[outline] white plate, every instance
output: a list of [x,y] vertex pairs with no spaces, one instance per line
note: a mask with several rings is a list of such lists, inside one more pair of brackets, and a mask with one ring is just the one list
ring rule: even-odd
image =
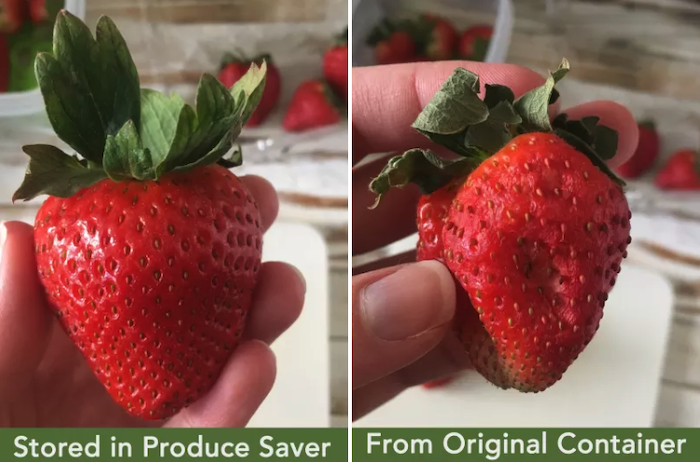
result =
[[650,427],[653,423],[672,310],[672,290],[668,282],[657,274],[625,265],[607,303],[599,331],[591,343],[564,375],[563,379],[545,392],[537,394],[525,394],[511,390],[503,391],[491,385],[476,372],[471,371],[445,388],[428,390],[416,386],[357,422],[356,426],[426,427]]

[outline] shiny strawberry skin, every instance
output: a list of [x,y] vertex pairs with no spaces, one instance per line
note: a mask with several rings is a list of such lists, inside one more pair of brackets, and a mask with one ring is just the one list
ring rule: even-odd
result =
[[416,46],[415,42],[409,33],[405,31],[395,31],[390,37],[376,45],[375,50],[375,61],[379,64],[393,64],[411,62],[416,54]]
[[[261,100],[258,106],[255,110],[246,124],[246,127],[257,127],[264,123],[275,108],[279,100],[281,92],[281,76],[279,71],[273,62],[268,61],[265,86]],[[250,68],[251,62],[236,62],[225,65],[219,72],[218,79],[229,89],[241,78],[242,78]]]
[[182,173],[168,173],[158,181],[102,181],[66,199],[50,196],[39,210],[35,225],[35,240],[38,271],[52,309],[67,333],[83,354],[92,370],[116,402],[134,416],[146,419],[165,419],[196,400],[211,388],[241,337],[260,266],[262,237],[258,208],[251,194],[235,175],[220,166],[209,166]]
[[695,151],[688,149],[681,149],[672,154],[670,158],[664,166],[658,173],[655,179],[655,184],[659,189],[670,190],[691,191],[700,190],[700,166],[698,162],[698,155]]
[[658,134],[654,127],[639,124],[639,137],[637,149],[631,158],[626,162],[618,167],[616,171],[621,177],[631,179],[639,177],[652,168],[658,157],[660,149],[660,139]]
[[323,67],[324,76],[338,96],[347,102],[348,100],[348,75],[349,67],[348,46],[347,45],[334,47],[327,51],[324,56]]
[[[615,282],[630,239],[630,211],[622,189],[592,164],[588,158],[554,135],[543,133],[520,135],[473,171],[456,195],[443,231],[444,259],[456,278],[467,291],[476,310],[460,327],[460,335],[476,369],[489,380],[500,387],[538,392],[546,389],[557,381],[593,338],[603,314],[604,304]],[[481,323],[473,322],[476,312]]]
[[283,122],[283,128],[290,132],[298,132],[335,124],[340,121],[340,114],[336,107],[332,104],[327,86],[321,80],[311,80],[303,83],[298,87],[293,96]]

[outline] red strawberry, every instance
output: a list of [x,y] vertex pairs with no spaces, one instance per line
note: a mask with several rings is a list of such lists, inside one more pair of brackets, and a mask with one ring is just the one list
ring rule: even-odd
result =
[[426,389],[432,389],[444,387],[446,385],[452,382],[455,378],[450,376],[451,377],[447,377],[439,379],[438,379],[422,384],[422,387]]
[[0,32],[0,93],[7,92],[9,87],[10,73],[10,58],[9,49],[6,36]]
[[[44,100],[58,100],[74,109],[69,122],[63,107],[47,106],[48,116],[56,133],[82,157],[73,157],[50,145],[24,146],[30,161],[24,181],[12,199],[27,200],[48,193],[35,219],[36,266],[51,309],[113,399],[132,415],[147,419],[165,419],[199,398],[212,387],[241,338],[260,268],[262,236],[258,206],[242,182],[226,168],[241,163],[221,158],[230,149],[261,93],[266,68],[252,67],[244,83],[230,92],[212,76],[203,76],[199,86],[196,110],[181,103],[174,120],[189,120],[187,127],[174,131],[172,103],[167,111],[169,96],[140,88],[136,70],[122,36],[108,17],[98,20],[99,42],[103,43],[93,61],[84,62],[75,57],[83,50],[71,40],[77,35],[93,41],[86,25],[65,11],[58,15],[53,48],[63,50],[61,56],[38,55],[36,69]],[[90,88],[101,88],[104,105],[83,92]],[[78,79],[70,88],[43,84],[69,78]],[[145,125],[161,127],[157,133],[140,128]],[[108,62],[111,72],[105,74],[103,64]],[[46,65],[57,60],[62,65]]]
[[28,3],[24,0],[0,0],[0,33],[13,33],[18,31],[22,26],[28,14]]
[[341,97],[344,101],[348,102],[348,72],[349,68],[348,49],[348,33],[347,29],[338,39],[334,46],[327,50],[324,56],[323,65],[324,76],[329,84],[333,89],[337,96]]
[[485,59],[488,49],[489,44],[493,31],[491,26],[485,25],[478,25],[465,30],[460,38],[459,49],[460,56],[464,59],[478,61],[482,61]]
[[29,15],[32,21],[36,24],[46,21],[48,18],[48,13],[45,6],[46,0],[29,0]]
[[318,79],[304,82],[298,87],[293,96],[283,122],[283,128],[290,132],[298,132],[335,124],[340,121],[340,114],[334,103],[332,92],[326,83]]
[[655,179],[655,185],[661,189],[670,190],[700,190],[700,162],[696,151],[689,149],[682,149],[674,152],[663,168],[658,173]]
[[[419,244],[418,257],[443,260],[468,295],[471,302],[459,298],[454,328],[466,347],[474,368],[499,387],[538,392],[554,384],[590,342],[598,327],[607,295],[613,287],[630,239],[630,212],[621,184],[602,160],[612,157],[617,147],[617,134],[591,117],[574,122],[563,115],[549,122],[547,107],[556,100],[553,85],[569,71],[566,60],[543,87],[533,90],[514,102],[512,91],[500,86],[487,86],[484,101],[478,100],[478,76],[458,68],[413,124],[417,130],[461,156],[454,160],[441,159],[429,151],[414,149],[394,158],[369,187],[380,196],[390,187],[416,182],[426,195],[418,205]],[[468,115],[460,110],[465,104],[471,107]],[[432,234],[442,228],[442,241]],[[439,220],[447,206],[447,220]]]
[[429,30],[425,44],[425,54],[431,60],[439,61],[453,59],[459,38],[459,36],[457,32],[450,22],[445,19],[431,15],[425,15],[424,20],[429,26]]
[[246,57],[237,57],[231,54],[227,54],[224,58],[218,76],[219,80],[229,89],[247,73],[253,63],[260,65],[265,61],[268,69],[265,87],[261,101],[257,108],[246,124],[247,127],[256,127],[261,125],[267,119],[278,103],[281,92],[281,76],[270,55],[264,54],[251,59]]
[[658,156],[660,148],[660,139],[653,122],[644,122],[639,124],[639,140],[637,148],[632,158],[617,168],[616,171],[619,175],[625,178],[636,178],[647,172],[654,164]]
[[393,64],[410,62],[414,59],[416,51],[416,46],[414,40],[408,32],[404,31],[396,31],[390,35],[387,39],[380,41],[375,47],[375,61],[379,64]]

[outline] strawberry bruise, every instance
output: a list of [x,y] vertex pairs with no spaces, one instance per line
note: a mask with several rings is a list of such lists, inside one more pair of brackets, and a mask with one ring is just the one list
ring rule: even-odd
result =
[[624,184],[605,164],[617,151],[617,132],[598,123],[597,116],[572,121],[564,113],[550,121],[547,108],[559,98],[554,85],[569,72],[567,60],[541,86],[516,99],[509,88],[486,84],[483,101],[479,96],[480,86],[477,74],[457,68],[414,122],[413,128],[457,155],[446,160],[429,150],[413,149],[393,158],[370,185],[379,206],[381,197],[392,188],[416,183],[424,194],[417,207],[418,259],[436,259],[446,264],[462,290],[458,290],[458,304],[453,326],[468,353],[473,367],[494,385],[526,392],[540,392],[555,384],[593,338],[598,329],[609,292],[613,289],[630,241],[630,213],[623,189]]

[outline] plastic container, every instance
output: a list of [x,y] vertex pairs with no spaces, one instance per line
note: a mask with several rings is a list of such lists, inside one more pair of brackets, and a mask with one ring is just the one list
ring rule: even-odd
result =
[[353,66],[359,66],[370,65],[374,64],[372,49],[366,45],[366,38],[375,25],[384,17],[395,18],[410,16],[420,13],[429,12],[450,19],[458,28],[463,29],[476,24],[491,24],[493,28],[493,34],[486,57],[485,62],[504,62],[509,48],[514,20],[511,0],[353,0]]
[[[37,88],[32,90],[20,92],[12,92],[0,93],[0,117],[11,117],[20,116],[38,113],[44,111],[44,104],[40,90]],[[85,0],[65,0],[65,9],[81,19],[85,18]]]

